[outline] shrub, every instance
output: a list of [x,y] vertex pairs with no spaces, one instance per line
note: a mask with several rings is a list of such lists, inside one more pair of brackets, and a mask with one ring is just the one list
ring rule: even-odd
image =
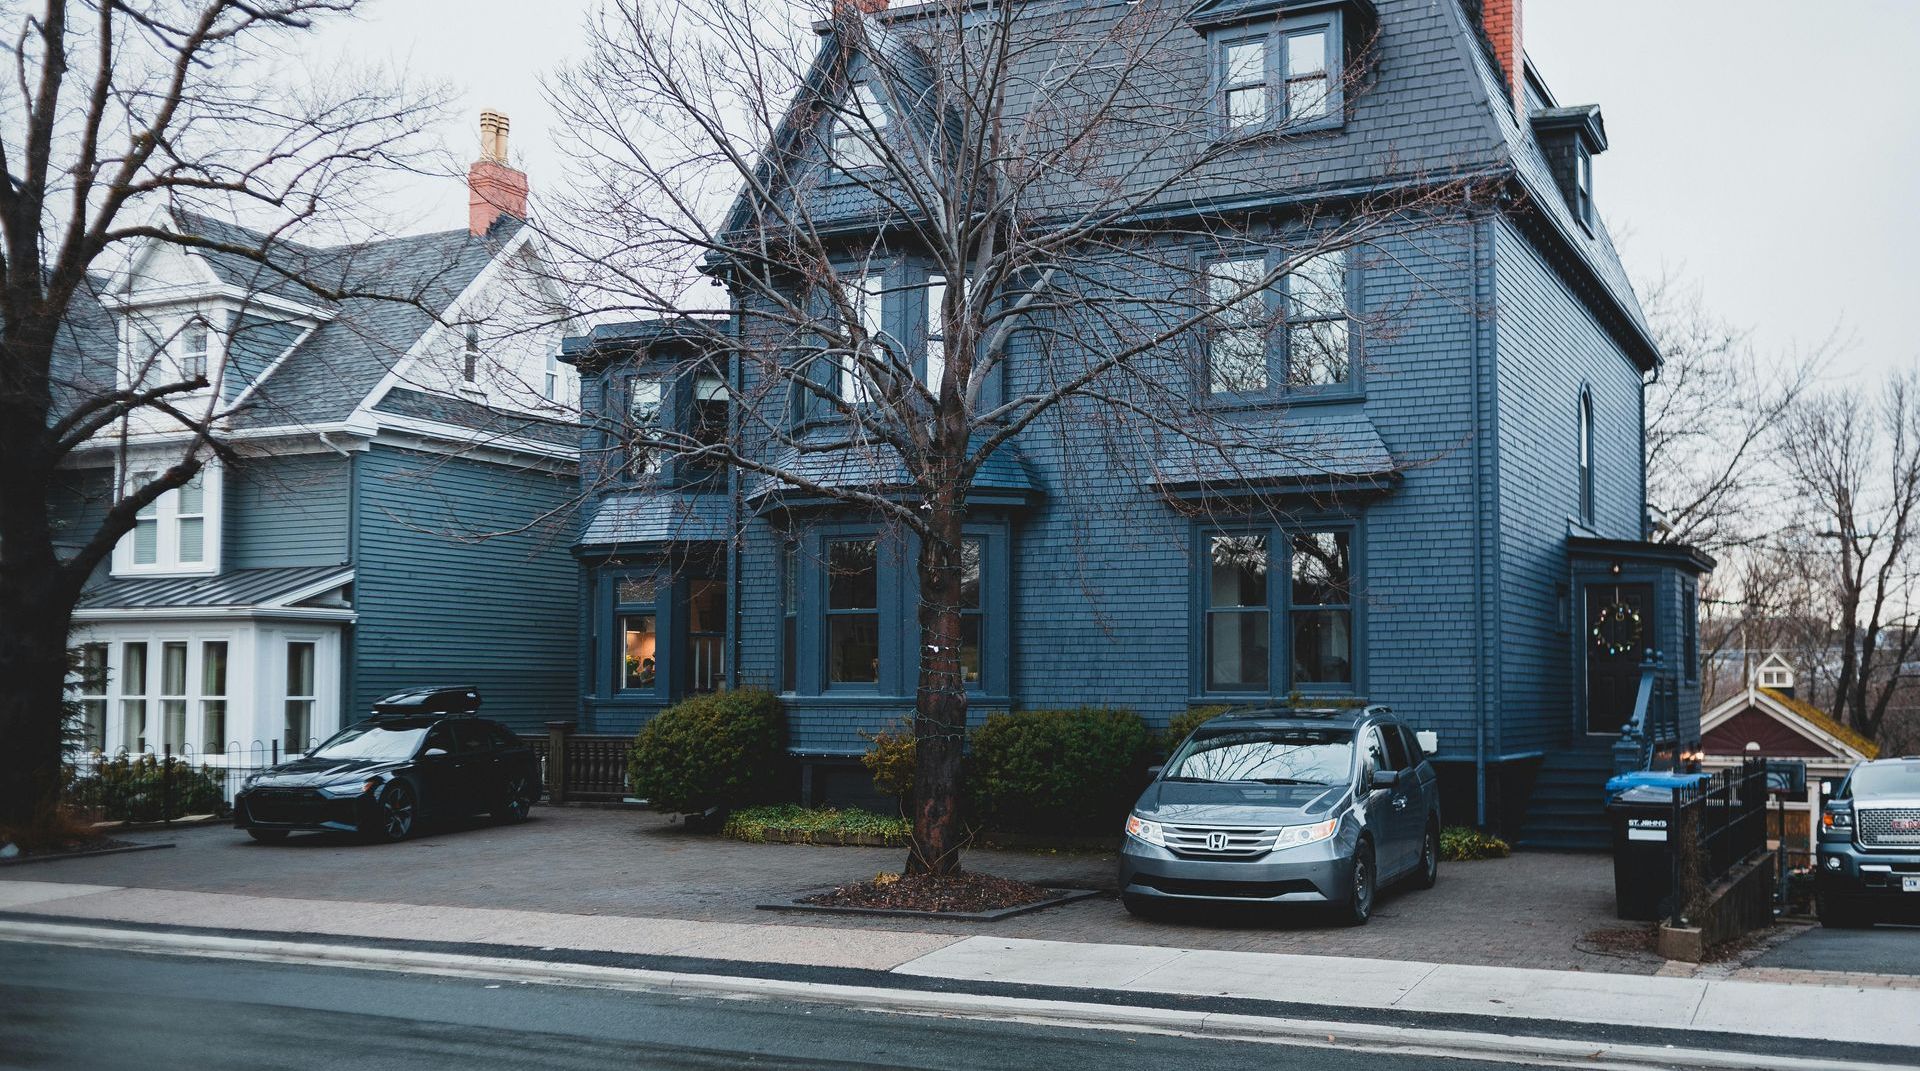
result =
[[1511,853],[1511,848],[1506,842],[1498,837],[1467,827],[1453,826],[1441,830],[1440,855],[1443,860],[1456,862],[1508,857]]
[[911,720],[905,720],[895,728],[872,733],[860,733],[871,744],[861,758],[862,765],[869,773],[876,791],[898,798],[904,807],[913,793],[917,751]]
[[907,821],[900,817],[889,817],[859,809],[803,808],[793,803],[744,808],[730,814],[721,832],[725,837],[762,844],[772,839],[822,844],[842,844],[853,838],[882,838],[888,846],[906,846],[910,831]]
[[1140,717],[1130,710],[1089,707],[1059,710],[1037,710],[992,715],[973,734],[968,785],[975,818],[990,827],[1010,831],[1053,833],[1095,833],[1117,831],[1141,784],[1143,771],[1152,748],[1152,735]]
[[1208,705],[1193,707],[1171,719],[1163,735],[1162,751],[1168,754],[1196,728],[1207,720],[1236,709],[1229,705]]
[[786,766],[786,727],[780,703],[772,693],[758,689],[737,689],[688,698],[658,713],[638,734],[628,757],[631,789],[661,809],[688,814],[764,801],[778,793]]
[[183,759],[164,759],[148,754],[136,756],[123,755],[104,760],[90,770],[72,779],[67,796],[74,807],[99,814],[103,819],[141,822],[162,820],[194,814],[227,814],[221,772],[209,769],[195,769]]

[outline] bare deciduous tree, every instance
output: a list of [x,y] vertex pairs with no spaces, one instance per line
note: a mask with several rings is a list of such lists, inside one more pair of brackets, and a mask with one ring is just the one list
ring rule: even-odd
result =
[[[351,14],[356,0],[92,0],[48,0],[38,11],[9,8],[13,87],[0,109],[0,455],[0,782],[0,828],[18,835],[46,817],[57,800],[68,621],[83,584],[149,504],[193,479],[210,457],[228,450],[205,370],[152,363],[119,368],[112,321],[101,322],[100,281],[139,242],[171,243],[255,263],[269,281],[302,283],[329,297],[328,283],[273,255],[272,244],[181,228],[181,209],[263,221],[272,236],[346,215],[363,202],[375,172],[414,160],[423,122],[438,106],[437,94],[408,93],[379,75],[338,69],[308,78],[291,63],[315,23]],[[48,508],[64,461],[128,419],[179,441],[178,454],[152,477],[127,479],[99,522],[76,536],[77,550],[61,554]]]
[[[583,59],[551,85],[582,164],[577,196],[554,213],[550,246],[569,251],[596,316],[678,317],[730,377],[735,416],[727,433],[635,427],[646,451],[731,467],[770,492],[824,499],[894,525],[916,539],[919,649],[914,725],[917,751],[910,872],[951,872],[966,838],[958,812],[968,699],[959,662],[967,500],[985,465],[1026,430],[1046,421],[1080,449],[1156,461],[1155,480],[1270,478],[1276,459],[1339,476],[1344,444],[1291,440],[1270,378],[1304,387],[1345,380],[1357,352],[1351,334],[1390,331],[1391,309],[1349,319],[1346,269],[1400,236],[1457,224],[1463,195],[1478,175],[1396,173],[1389,151],[1367,187],[1273,203],[1312,172],[1318,148],[1300,129],[1365,95],[1370,73],[1357,61],[1336,84],[1296,84],[1293,120],[1248,125],[1254,143],[1299,148],[1258,157],[1271,173],[1249,174],[1244,139],[1217,137],[1207,64],[1178,4],[1088,8],[942,0],[878,17],[846,5],[823,13],[818,35],[794,24],[791,7],[754,0],[697,0],[668,6],[621,0],[592,23]],[[1231,410],[1207,404],[1210,394],[1241,392],[1250,402]],[[1290,336],[1286,367],[1270,368],[1271,339]]]
[[1913,586],[1920,526],[1920,385],[1911,374],[1890,378],[1876,394],[1842,388],[1803,399],[1789,410],[1782,426],[1784,473],[1797,499],[1800,543],[1832,594],[1839,662],[1834,686],[1835,712],[1860,733],[1877,739],[1900,678],[1900,670],[1920,641]]

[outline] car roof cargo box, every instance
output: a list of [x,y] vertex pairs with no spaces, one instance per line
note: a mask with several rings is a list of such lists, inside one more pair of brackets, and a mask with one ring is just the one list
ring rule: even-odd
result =
[[481,700],[478,690],[471,686],[423,686],[383,698],[373,704],[372,713],[373,717],[436,714],[471,714],[478,710]]

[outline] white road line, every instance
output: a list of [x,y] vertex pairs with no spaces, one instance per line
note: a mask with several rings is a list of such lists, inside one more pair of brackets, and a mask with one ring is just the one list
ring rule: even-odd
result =
[[1895,1065],[1846,1060],[1560,1039],[1293,1018],[1123,1006],[662,971],[420,951],[0,920],[0,940],[164,954],[608,989],[824,1003],[888,1013],[976,1019],[1277,1044],[1556,1067],[1633,1071],[1649,1068],[1756,1069],[1763,1071],[1894,1071]]

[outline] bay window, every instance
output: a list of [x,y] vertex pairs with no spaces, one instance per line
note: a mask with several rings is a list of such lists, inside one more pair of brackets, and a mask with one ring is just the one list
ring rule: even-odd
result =
[[159,709],[162,732],[161,747],[177,754],[187,741],[186,730],[188,704],[187,695],[187,662],[188,645],[184,642],[167,642],[162,644]]
[[109,649],[106,643],[88,643],[82,646],[78,681],[85,747],[93,751],[106,751],[106,736],[109,677]]
[[285,648],[286,669],[285,680],[283,741],[286,754],[290,756],[304,753],[313,735],[316,700],[316,643],[309,641],[289,641]]
[[123,742],[130,751],[140,751],[146,746],[147,724],[147,644],[143,642],[123,643],[119,686]]
[[944,307],[946,299],[947,284],[945,276],[929,275],[925,289],[926,313],[926,341],[924,367],[922,373],[924,386],[937,398],[945,372],[945,334]]
[[1200,615],[1196,682],[1203,693],[1277,695],[1296,690],[1347,691],[1356,686],[1352,529],[1330,525],[1305,529],[1287,527],[1201,533],[1198,606]]
[[228,643],[224,641],[206,641],[201,644],[200,713],[202,748],[204,754],[224,754],[227,743],[227,691]]
[[653,473],[659,468],[659,459],[654,441],[659,429],[664,403],[664,385],[660,380],[636,377],[629,380],[627,406],[627,460],[625,471],[628,479],[639,480]]
[[978,690],[982,685],[982,633],[984,614],[982,587],[985,550],[983,541],[977,538],[963,538],[961,545],[961,568],[959,610],[960,639],[959,670],[962,683],[970,690]]
[[655,690],[659,674],[659,650],[656,603],[658,596],[658,586],[652,578],[623,577],[615,582],[615,605],[618,641],[616,649],[619,662],[615,675],[621,690]]
[[827,545],[827,679],[829,684],[877,684],[880,678],[878,542],[872,539],[831,540]]

